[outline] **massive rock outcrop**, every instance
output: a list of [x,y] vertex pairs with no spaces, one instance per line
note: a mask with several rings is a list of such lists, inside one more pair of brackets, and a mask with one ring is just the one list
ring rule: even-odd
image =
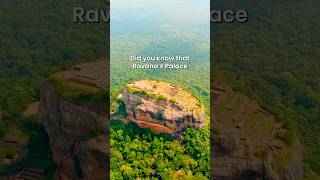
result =
[[176,134],[184,130],[189,127],[194,127],[199,128],[204,126],[205,116],[204,110],[198,101],[192,95],[180,88],[165,82],[146,80],[142,80],[131,83],[124,88],[122,92],[122,99],[125,105],[129,120],[136,123],[143,128],[150,128],[155,133],[163,133]]
[[[105,179],[108,174],[108,139],[105,135],[107,130],[107,109],[104,103],[99,103],[98,99],[93,97],[100,97],[101,90],[107,90],[107,74],[105,61],[94,62],[77,65],[66,71],[60,72],[52,76],[50,81],[46,82],[42,88],[39,109],[39,118],[47,130],[49,137],[54,159],[57,167],[56,179]],[[247,97],[233,91],[225,85],[214,82],[212,87],[213,103],[213,117],[211,121],[212,139],[213,148],[211,153],[212,171],[212,178],[217,180],[250,179],[293,180],[302,180],[302,149],[298,139],[283,124],[276,120],[274,116],[261,108]],[[200,127],[205,126],[204,114],[203,109],[196,99],[182,89],[163,82],[142,80],[129,84],[122,92],[122,99],[125,104],[129,119],[142,127],[147,127],[157,133],[167,133],[174,134],[182,131],[188,127]]]
[[[74,66],[70,70],[57,73],[50,78],[51,80],[45,83],[41,91],[41,97],[38,114],[40,120],[45,127],[48,134],[54,160],[57,165],[56,179],[106,179],[108,175],[107,167],[108,153],[108,141],[106,136],[107,126],[107,110],[106,106],[95,101],[91,101],[89,97],[89,91],[93,95],[101,90],[106,90],[106,84],[103,80],[103,75],[106,75],[106,70],[107,64],[103,61],[96,61],[98,62],[87,63]],[[87,93],[80,91],[79,90],[85,89]],[[75,95],[71,92],[79,92]]]
[[302,169],[302,153],[301,146],[297,137],[292,130],[288,129],[281,123],[275,120],[274,116],[259,107],[257,104],[241,94],[233,91],[224,84],[213,82],[211,88],[213,96],[213,120],[211,123],[211,128],[213,131],[212,142],[213,146],[211,154],[212,170],[212,174],[213,178],[218,180],[249,179],[287,180],[301,180],[303,175]]

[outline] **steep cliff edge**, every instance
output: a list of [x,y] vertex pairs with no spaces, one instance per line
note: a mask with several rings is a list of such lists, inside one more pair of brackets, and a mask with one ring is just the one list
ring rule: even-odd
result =
[[129,84],[122,90],[122,99],[125,105],[129,120],[136,123],[143,128],[150,128],[155,133],[160,133],[177,134],[189,127],[199,128],[205,126],[205,115],[204,110],[200,103],[189,93],[178,87],[165,82],[146,80],[141,80]]
[[247,97],[239,93],[233,91],[223,83],[213,82],[211,90],[213,95],[213,120],[211,126],[213,135],[212,142],[213,146],[211,159],[213,166],[212,174],[215,179],[260,179],[283,180],[302,180],[303,174],[302,149],[297,136],[293,130],[276,120],[274,116],[264,110]]
[[[39,117],[48,132],[54,158],[58,169],[55,177],[65,179],[104,179],[107,175],[108,142],[105,134],[108,129],[106,116],[107,110],[105,104],[100,102],[106,101],[101,93],[107,89],[105,80],[107,75],[102,61],[77,65],[68,70],[54,74],[43,86],[41,93],[41,99],[39,107]],[[296,135],[287,127],[273,116],[247,97],[232,90],[223,84],[213,83],[211,90],[213,94],[213,119],[211,123],[213,150],[211,154],[213,179],[260,179],[283,180],[301,180],[303,175],[302,148]],[[132,83],[122,90],[122,99],[125,105],[129,120],[136,122],[140,127],[149,128],[157,133],[167,133],[174,134],[182,131],[187,127],[201,127],[206,126],[202,107],[195,98],[181,89],[164,82],[150,81],[143,80]],[[183,96],[175,95],[183,92]]]
[[[108,176],[107,171],[108,147],[106,134],[107,128],[107,110],[104,104],[99,104],[95,98],[90,98],[90,93],[95,97],[97,92],[105,90],[103,81],[99,81],[100,76],[106,74],[104,70],[107,64],[103,61],[97,61],[97,62],[81,64],[73,67],[67,71],[60,72],[53,75],[48,82],[45,83],[41,91],[41,97],[38,114],[40,120],[45,127],[48,134],[54,160],[57,166],[56,179],[104,179]],[[94,76],[89,72],[95,71]]]

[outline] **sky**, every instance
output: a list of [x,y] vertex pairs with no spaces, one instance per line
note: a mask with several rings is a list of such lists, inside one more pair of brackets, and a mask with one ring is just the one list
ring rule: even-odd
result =
[[178,19],[184,19],[188,18],[197,19],[201,19],[205,20],[205,19],[209,18],[210,12],[210,0],[117,0],[111,4],[111,10],[113,15],[126,13],[136,17],[145,17],[154,18],[160,14],[162,18]]
[[210,0],[118,0],[111,3],[111,30],[112,28],[112,24],[123,23],[128,23],[130,26],[130,20],[134,21],[138,20],[143,21],[152,21],[154,26],[161,22],[167,21],[178,22],[199,23],[199,21],[208,22],[209,24],[210,12]]

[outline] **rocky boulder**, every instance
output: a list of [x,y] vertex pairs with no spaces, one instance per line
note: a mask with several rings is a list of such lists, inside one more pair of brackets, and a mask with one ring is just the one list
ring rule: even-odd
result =
[[303,167],[301,146],[298,138],[292,130],[286,127],[271,114],[267,112],[260,107],[256,103],[240,93],[235,92],[225,85],[221,83],[213,82],[211,90],[213,95],[213,102],[212,107],[213,118],[211,122],[211,130],[213,135],[211,139],[213,147],[211,149],[211,155],[212,175],[213,179],[219,180],[244,179],[242,180],[253,179],[284,180],[301,180],[303,175]]
[[125,105],[129,120],[136,123],[143,128],[150,128],[155,133],[162,133],[175,134],[181,132],[187,128],[190,127],[200,128],[204,126],[205,122],[205,116],[204,109],[198,101],[189,93],[178,87],[165,82],[146,80],[142,80],[131,83],[124,88],[122,92],[122,99]]

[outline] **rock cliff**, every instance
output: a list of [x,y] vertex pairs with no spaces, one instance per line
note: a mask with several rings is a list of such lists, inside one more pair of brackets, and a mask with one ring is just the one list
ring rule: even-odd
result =
[[[70,70],[58,73],[52,76],[58,78],[45,83],[41,91],[41,98],[38,113],[39,119],[45,127],[48,134],[54,160],[57,166],[56,179],[105,179],[108,175],[107,167],[108,151],[108,143],[106,135],[107,127],[107,109],[104,104],[100,104],[94,101],[80,101],[74,100],[75,96],[67,97],[64,95],[69,94],[60,90],[68,91],[69,85],[76,91],[78,87],[89,89],[95,92],[99,88],[103,89],[104,84],[97,81],[92,80],[93,75],[85,72],[90,72],[96,68],[96,72],[100,77],[101,74],[106,74],[103,69],[107,65],[103,66],[104,62],[98,61],[93,63],[76,65]],[[53,81],[63,81],[63,83],[58,84]],[[67,86],[65,87],[57,87],[59,86]]]
[[303,167],[301,146],[297,137],[294,133],[283,124],[276,120],[274,116],[262,109],[253,101],[241,94],[233,91],[224,84],[213,82],[212,92],[213,96],[213,122],[211,122],[211,128],[213,131],[212,142],[213,146],[211,154],[212,170],[212,174],[213,178],[218,180],[241,179],[259,179],[282,180],[301,180],[303,175]]
[[[45,83],[42,88],[38,114],[41,121],[48,133],[54,159],[57,165],[56,179],[105,179],[108,175],[108,141],[105,135],[107,130],[107,109],[104,103],[99,103],[95,97],[100,97],[101,90],[107,90],[105,79],[107,79],[106,65],[101,61],[77,65],[68,70],[53,75],[54,78]],[[211,89],[213,97],[213,119],[211,120],[212,144],[211,160],[212,164],[212,178],[217,180],[250,179],[293,180],[302,180],[302,148],[297,137],[283,124],[276,120],[274,116],[263,109],[247,97],[232,90],[223,84],[214,82]],[[137,123],[140,127],[149,128],[156,133],[167,133],[174,134],[182,131],[188,127],[205,127],[204,113],[203,109],[197,100],[187,92],[178,87],[162,82],[144,80],[131,83],[122,90],[122,99],[125,105],[129,120]]]
[[131,83],[124,88],[122,92],[122,99],[125,105],[129,120],[136,123],[143,128],[150,128],[155,133],[164,133],[175,134],[180,132],[189,127],[194,127],[199,128],[204,126],[205,116],[204,110],[196,99],[187,92],[180,88],[164,82],[147,80],[142,80]]

